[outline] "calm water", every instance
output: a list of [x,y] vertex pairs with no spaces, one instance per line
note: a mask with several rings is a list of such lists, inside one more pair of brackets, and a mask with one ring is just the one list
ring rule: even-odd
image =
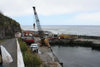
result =
[[79,47],[63,47],[53,46],[52,48],[55,54],[59,59],[60,61],[64,63],[64,67],[100,67],[100,52],[99,51],[91,50],[91,48]]
[[[47,26],[42,26],[42,29],[46,31],[51,31],[52,33],[59,34],[57,33],[62,34],[60,33],[69,34],[82,35],[95,36],[100,36],[100,26],[79,26],[75,25],[77,26],[72,25],[74,26],[62,25],[49,25]],[[22,29],[27,30],[34,30],[32,26],[22,26]],[[36,28],[35,30],[37,30]]]

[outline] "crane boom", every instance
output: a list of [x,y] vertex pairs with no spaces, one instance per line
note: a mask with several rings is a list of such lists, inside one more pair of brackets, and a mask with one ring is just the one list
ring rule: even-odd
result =
[[44,31],[42,30],[38,16],[36,11],[35,7],[33,7],[35,18],[38,30],[38,33],[41,40],[41,44],[44,45],[45,44],[49,47],[50,47],[49,40],[46,38],[45,37]]
[[38,33],[40,37],[43,37],[44,35],[44,33],[41,27],[39,19],[36,11],[35,7],[33,7],[35,18],[38,30]]

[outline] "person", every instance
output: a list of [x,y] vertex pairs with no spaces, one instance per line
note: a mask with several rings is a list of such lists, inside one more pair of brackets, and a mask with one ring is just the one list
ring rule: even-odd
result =
[[35,30],[35,24],[34,22],[33,27]]

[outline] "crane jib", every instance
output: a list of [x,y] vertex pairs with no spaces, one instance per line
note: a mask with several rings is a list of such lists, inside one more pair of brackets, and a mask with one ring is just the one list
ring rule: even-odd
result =
[[40,38],[44,36],[44,32],[41,28],[40,22],[36,11],[35,7],[33,7],[35,18],[38,30],[38,33]]

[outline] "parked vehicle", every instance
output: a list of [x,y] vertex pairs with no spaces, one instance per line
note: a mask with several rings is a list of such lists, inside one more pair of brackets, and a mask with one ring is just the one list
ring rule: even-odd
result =
[[32,51],[33,52],[39,53],[38,52],[38,44],[34,43],[32,43],[30,47]]
[[22,37],[22,40],[28,44],[31,45],[29,44],[34,43],[34,37]]

